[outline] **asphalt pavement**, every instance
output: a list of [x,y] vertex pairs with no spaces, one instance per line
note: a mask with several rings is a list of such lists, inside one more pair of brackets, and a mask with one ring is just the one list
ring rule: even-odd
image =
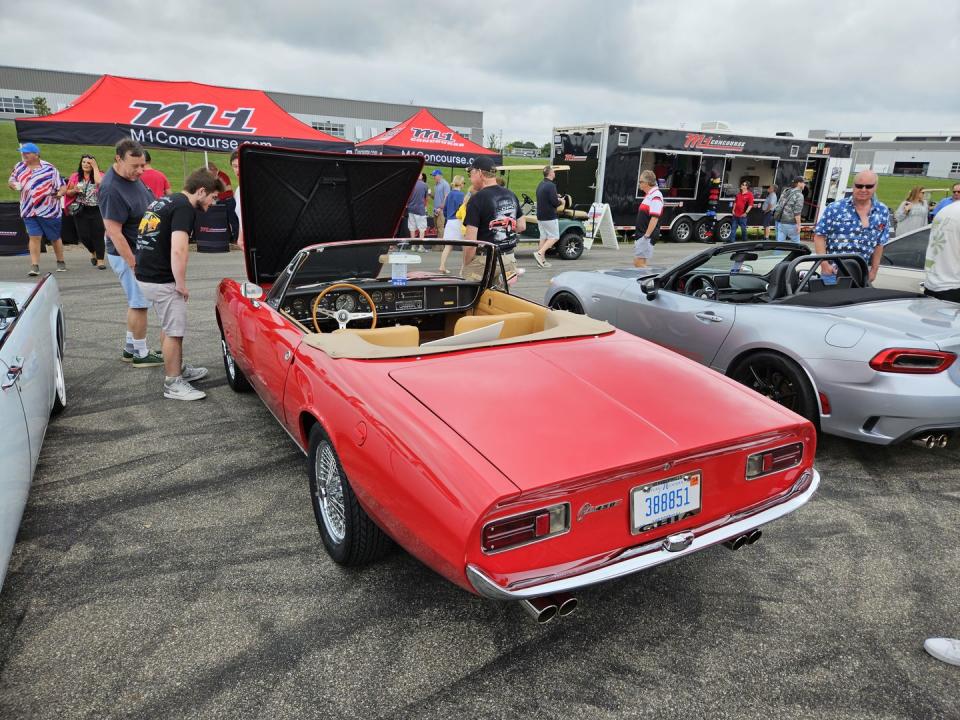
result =
[[[538,627],[515,605],[483,600],[458,589],[400,550],[365,570],[343,570],[325,555],[310,508],[304,457],[254,394],[236,395],[226,386],[213,310],[216,285],[223,276],[242,277],[241,254],[189,256],[190,315],[185,359],[211,368],[206,401],[186,403],[163,400],[160,369],[135,369],[119,360],[126,303],[113,272],[92,269],[82,248],[67,249],[68,272],[55,275],[62,289],[68,332],[65,365],[69,407],[50,424],[0,602],[0,719],[26,718],[846,718],[960,718],[960,669],[934,661],[921,648],[927,635],[960,636],[960,450],[928,451],[909,445],[886,449],[824,437],[817,456],[822,488],[808,506],[765,529],[761,541],[735,553],[718,547],[632,577],[582,591],[576,614]],[[526,271],[514,291],[540,301],[552,274],[566,270],[630,265],[630,247],[593,249],[581,259],[540,270],[526,245],[517,255]],[[0,258],[0,280],[26,280],[27,258]],[[701,246],[658,244],[655,261],[667,265]],[[577,442],[577,418],[572,416],[562,442]],[[41,267],[52,270],[53,256],[46,254]]]

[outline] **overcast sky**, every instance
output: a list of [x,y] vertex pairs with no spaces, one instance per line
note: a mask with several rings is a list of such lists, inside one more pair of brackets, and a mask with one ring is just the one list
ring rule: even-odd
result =
[[458,2],[403,0],[394,3],[269,0],[257,3],[112,0],[70,3],[33,0],[16,3],[6,1],[0,19],[0,64],[210,83],[296,93],[483,110],[486,134],[502,132],[504,141],[524,139],[547,143],[552,126],[601,121],[692,128],[707,120],[726,120],[738,131],[769,133],[785,129],[804,136],[811,127],[841,130],[960,130],[960,4],[954,0],[801,0],[648,0],[571,4],[533,0]]

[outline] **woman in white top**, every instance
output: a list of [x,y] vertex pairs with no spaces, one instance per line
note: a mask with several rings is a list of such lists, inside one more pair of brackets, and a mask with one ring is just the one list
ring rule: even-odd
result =
[[928,211],[927,205],[924,199],[924,189],[916,185],[910,192],[905,200],[899,205],[894,214],[897,223],[896,230],[896,236],[902,236],[911,231],[918,229],[927,225]]

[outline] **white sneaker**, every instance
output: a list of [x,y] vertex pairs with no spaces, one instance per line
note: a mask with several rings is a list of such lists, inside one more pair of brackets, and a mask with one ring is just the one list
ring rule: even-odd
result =
[[540,268],[548,267],[543,255],[538,251],[534,251],[533,256],[534,260],[536,261]]
[[192,387],[189,382],[185,381],[181,376],[170,381],[164,380],[164,397],[168,399],[191,401],[206,398],[206,393]]
[[208,369],[204,367],[195,367],[188,365],[184,365],[182,368],[182,377],[184,381],[191,383],[205,378],[208,374]]
[[960,640],[949,638],[928,638],[924,643],[924,649],[933,657],[943,662],[960,667]]

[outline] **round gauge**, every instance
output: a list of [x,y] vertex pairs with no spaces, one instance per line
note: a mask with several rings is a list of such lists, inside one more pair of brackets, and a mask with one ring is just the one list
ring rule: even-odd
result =
[[395,299],[395,295],[393,291],[388,290],[384,292],[383,297],[384,301],[388,303],[392,303]]
[[356,307],[356,300],[351,294],[342,294],[337,297],[335,301],[335,310],[345,310],[348,312],[352,312]]
[[382,293],[379,291],[374,291],[369,294],[374,303],[378,305],[382,302]]
[[301,297],[298,297],[293,300],[292,304],[293,314],[298,317],[307,311],[306,303],[305,299]]

